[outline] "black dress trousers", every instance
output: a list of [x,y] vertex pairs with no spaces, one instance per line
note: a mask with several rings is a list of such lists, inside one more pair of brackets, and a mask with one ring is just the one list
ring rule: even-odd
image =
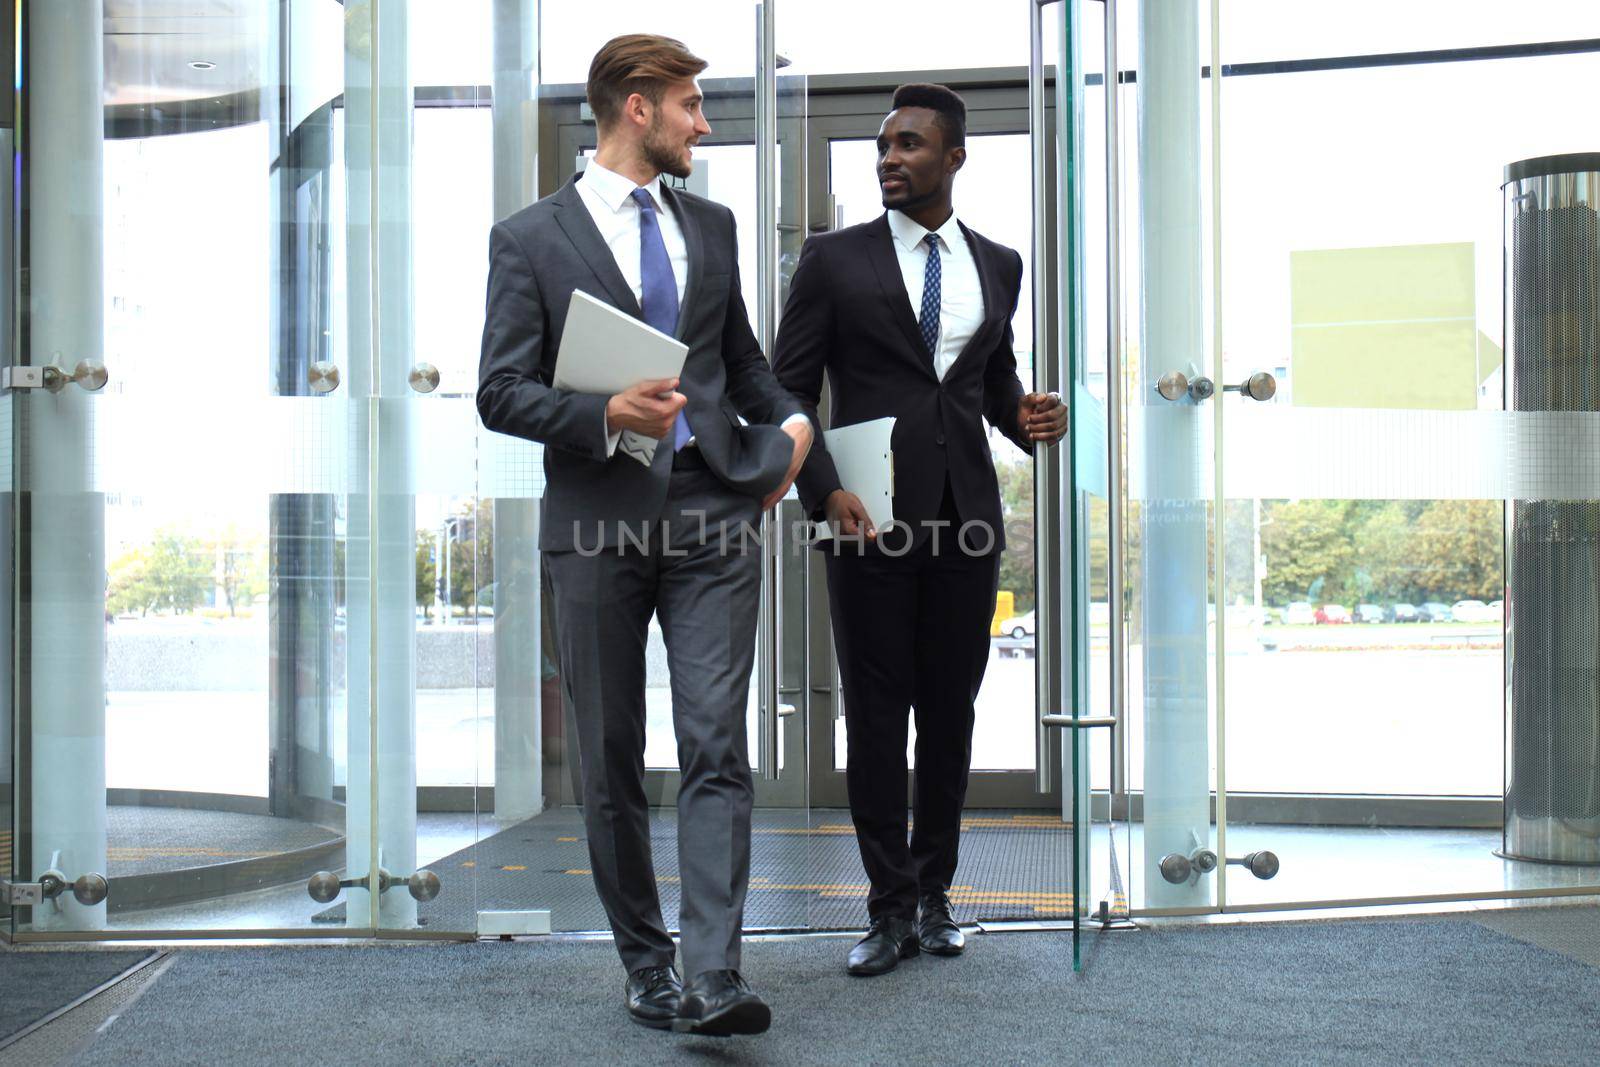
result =
[[[861,551],[848,539],[824,548],[848,739],[847,787],[860,852],[870,883],[868,915],[914,918],[919,894],[949,889],[957,867],[961,818],[969,772],[976,699],[988,661],[1000,559],[998,551],[977,555],[961,550],[955,536],[959,523],[947,485],[940,518],[951,521],[937,540],[929,536],[903,555],[890,554],[902,543],[898,531],[881,532],[882,545]],[[913,708],[917,730],[912,828],[909,838],[906,806],[908,721]]]

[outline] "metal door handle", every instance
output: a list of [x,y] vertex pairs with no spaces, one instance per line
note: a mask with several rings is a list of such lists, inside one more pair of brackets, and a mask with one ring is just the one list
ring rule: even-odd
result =
[[0,382],[0,388],[21,390],[42,388],[52,393],[59,393],[68,384],[74,382],[86,391],[95,392],[103,388],[108,380],[108,374],[103,364],[94,360],[85,359],[78,363],[70,375],[56,363],[44,366],[21,366],[5,367]]
[[1186,856],[1181,853],[1170,853],[1162,858],[1159,865],[1160,872],[1165,880],[1175,885],[1186,883],[1197,874],[1211,873],[1217,866],[1218,859],[1215,852],[1207,848],[1201,848]]
[[1268,880],[1274,877],[1280,870],[1280,861],[1274,852],[1261,850],[1239,858],[1229,858],[1226,862],[1230,865],[1245,866],[1257,879]]
[[1179,371],[1169,371],[1162,375],[1157,382],[1156,389],[1159,395],[1164,399],[1170,402],[1176,402],[1189,393],[1189,381],[1186,375]]
[[1169,371],[1161,376],[1156,385],[1157,393],[1170,402],[1177,402],[1186,396],[1197,403],[1211,398],[1216,391],[1213,380],[1203,375],[1190,379],[1181,371]]
[[1273,375],[1267,372],[1258,372],[1253,374],[1244,382],[1235,386],[1224,386],[1224,391],[1231,392],[1238,392],[1259,402],[1270,400],[1276,393],[1277,384]]
[[438,387],[440,380],[440,374],[437,368],[428,362],[419,362],[411,370],[408,376],[408,383],[415,392],[426,394],[432,392]]
[[[435,873],[426,869],[420,870],[406,878],[397,878],[381,866],[378,871],[378,890],[380,894],[404,884],[412,897],[419,902],[431,901],[439,895],[441,888],[441,881]],[[308,893],[317,903],[327,904],[336,899],[342,888],[351,887],[369,888],[370,876],[357,879],[340,879],[329,871],[317,871],[308,881]]]
[[341,374],[338,366],[330,361],[318,361],[311,364],[308,370],[308,383],[313,392],[319,394],[330,393],[339,387],[341,380]]
[[40,878],[41,894],[44,900],[55,900],[70,888],[74,899],[86,906],[94,906],[105,900],[108,894],[108,881],[103,875],[96,873],[85,873],[69,883],[59,870],[53,869],[45,872]]

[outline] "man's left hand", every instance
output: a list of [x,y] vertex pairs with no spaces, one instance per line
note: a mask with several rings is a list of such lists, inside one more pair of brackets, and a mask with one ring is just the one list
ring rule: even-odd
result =
[[813,433],[810,420],[797,420],[782,429],[791,437],[793,444],[792,458],[784,479],[778,487],[764,499],[761,506],[763,511],[772,508],[787,494],[802,466],[813,441]]
[[1054,444],[1065,434],[1068,427],[1068,408],[1056,393],[1029,393],[1022,398],[1019,404],[1017,422],[1020,433],[1029,441],[1046,445]]

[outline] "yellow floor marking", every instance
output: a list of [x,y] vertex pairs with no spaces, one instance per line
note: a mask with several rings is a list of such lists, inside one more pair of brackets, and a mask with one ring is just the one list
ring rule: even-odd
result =
[[554,840],[558,842],[575,842],[579,840],[576,836],[565,836],[563,837],[558,837]]
[[[952,902],[961,905],[1007,905],[1033,908],[1036,913],[1045,914],[1071,909],[1074,895],[1065,891],[1034,891],[1003,889],[981,889],[971,886],[953,886],[950,891]],[[749,882],[752,890],[779,892],[800,892],[815,893],[825,899],[859,898],[868,895],[871,885],[863,883],[775,883],[766,878],[754,878]],[[588,869],[568,869],[563,873],[575,876],[588,876],[593,873]],[[657,881],[677,884],[678,878],[666,877]]]
[[475,861],[465,861],[460,865],[464,868],[473,868],[477,865]]
[[[962,829],[1044,829],[1064,832],[1072,830],[1072,825],[1054,816],[1036,816],[1025,815],[999,818],[977,817],[962,820]],[[780,835],[855,835],[853,824],[824,823],[809,827],[753,827],[753,833]]]
[[525,865],[509,865],[499,868],[503,871],[524,871],[528,869]]

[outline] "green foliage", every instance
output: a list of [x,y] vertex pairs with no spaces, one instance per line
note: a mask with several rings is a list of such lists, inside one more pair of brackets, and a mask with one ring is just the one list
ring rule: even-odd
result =
[[230,617],[236,616],[238,607],[250,603],[267,590],[267,563],[264,545],[259,537],[249,537],[239,530],[236,524],[230,524],[206,540],[203,548],[216,562],[215,583],[226,601]]
[[179,613],[190,611],[204,603],[214,584],[215,554],[202,540],[187,535],[175,527],[166,527],[156,532],[151,544],[133,549],[111,563],[108,569],[106,609],[114,615],[134,611],[146,616],[151,610]]
[[417,530],[415,594],[417,606],[430,612],[435,600],[435,588],[437,580],[436,549],[438,537],[435,531],[425,530]]
[[109,564],[106,600],[106,611],[114,616],[136,612],[144,616],[157,601],[157,593],[150,582],[149,549],[141,547],[128,551]]
[[1466,598],[1493,600],[1503,596],[1503,517],[1500,502],[1476,500],[1396,501],[1299,500],[1262,502],[1261,546],[1266,565],[1262,598],[1271,605],[1306,599],[1317,603],[1451,602]]
[[[465,505],[446,520],[449,547],[448,594],[451,607],[465,609],[469,614],[479,604],[479,590],[484,592],[484,607],[492,607],[491,591],[494,577],[493,542],[493,499],[485,498],[477,501],[476,506]],[[431,613],[438,597],[440,530],[417,530],[416,565],[416,604]]]
[[1035,597],[1034,488],[1032,461],[1025,459],[1013,461],[1002,459],[995,464],[1002,502],[1002,514],[1007,542],[1000,564],[999,590],[1010,590],[1014,595],[1016,615],[1033,610]]

